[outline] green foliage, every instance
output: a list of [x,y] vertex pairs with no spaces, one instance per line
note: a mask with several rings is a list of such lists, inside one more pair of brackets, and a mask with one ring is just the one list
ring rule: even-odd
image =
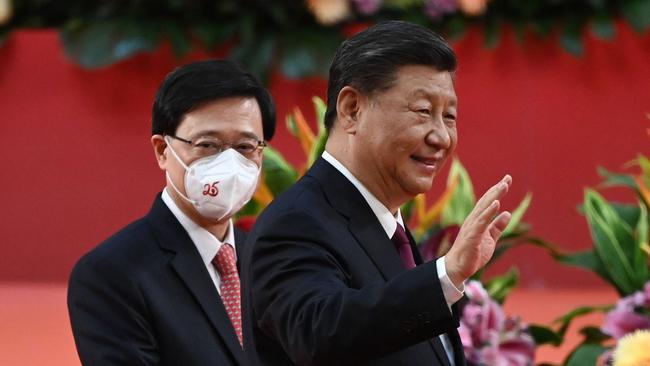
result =
[[271,147],[269,146],[264,150],[263,171],[266,183],[271,192],[275,196],[283,192],[296,182],[298,175],[297,171],[288,163],[280,153]]
[[614,285],[621,295],[628,295],[643,287],[648,278],[648,271],[647,258],[635,236],[639,239],[647,238],[647,214],[643,204],[637,227],[644,232],[635,232],[629,224],[619,216],[615,210],[605,200],[602,196],[595,191],[587,189],[585,193],[585,214],[591,230],[598,266],[604,270],[610,283]]
[[582,345],[573,352],[568,358],[565,364],[567,366],[575,366],[596,365],[597,358],[608,349],[598,344],[587,343]]
[[170,44],[175,54],[183,56],[196,47],[212,50],[225,44],[231,45],[228,57],[239,61],[260,78],[265,79],[274,67],[291,77],[302,77],[312,75],[325,75],[333,51],[352,28],[384,19],[402,19],[426,26],[444,34],[451,39],[462,37],[470,27],[485,27],[485,47],[492,48],[498,44],[502,26],[510,25],[519,40],[524,40],[528,32],[543,37],[559,32],[560,44],[569,52],[578,56],[584,52],[582,42],[584,32],[588,29],[598,38],[611,39],[615,34],[614,20],[621,17],[639,32],[646,31],[650,25],[650,0],[615,0],[571,1],[543,0],[528,1],[492,0],[483,14],[466,14],[458,10],[440,17],[431,18],[426,15],[424,0],[384,0],[378,12],[368,15],[360,14],[350,1],[350,14],[329,25],[321,24],[303,1],[279,1],[197,0],[193,1],[163,0],[158,2],[135,0],[92,1],[74,0],[69,1],[13,0],[14,12],[8,23],[0,27],[0,43],[13,30],[27,28],[55,28],[60,31],[63,47],[69,57],[83,67],[92,68],[104,67],[141,53],[154,50],[163,42]]
[[518,283],[519,279],[519,272],[515,266],[506,273],[502,275],[496,276],[491,279],[485,283],[485,287],[489,295],[496,301],[502,305],[507,296],[511,291]]
[[312,100],[316,113],[317,124],[318,132],[311,150],[309,154],[307,165],[310,166],[320,157],[325,149],[326,141],[327,143],[328,133],[324,124],[324,118],[326,111],[326,106],[323,100],[318,97],[313,97]]
[[461,225],[474,207],[476,200],[471,180],[466,170],[457,158],[454,158],[449,174],[447,184],[450,185],[452,181],[458,179],[458,185],[453,194],[451,199],[443,211],[440,224],[444,227],[452,225]]

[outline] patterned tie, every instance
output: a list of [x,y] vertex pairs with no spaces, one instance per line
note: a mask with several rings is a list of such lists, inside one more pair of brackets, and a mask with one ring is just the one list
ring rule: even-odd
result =
[[237,270],[234,248],[231,244],[224,243],[212,261],[220,276],[221,284],[220,283],[221,298],[240,343],[243,344],[241,313],[240,290],[240,281]]
[[398,251],[403,264],[406,269],[411,269],[416,267],[412,251],[409,240],[403,227],[398,223],[395,232],[392,237],[391,240],[395,246]]

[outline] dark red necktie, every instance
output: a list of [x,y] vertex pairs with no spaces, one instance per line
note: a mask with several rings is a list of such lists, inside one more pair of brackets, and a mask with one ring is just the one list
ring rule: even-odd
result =
[[391,240],[397,249],[404,267],[407,269],[410,269],[416,267],[412,251],[409,240],[403,227],[398,223],[395,232],[392,237]]
[[224,243],[219,250],[212,262],[219,273],[221,284],[220,283],[221,298],[234,329],[240,343],[243,344],[241,314],[240,291],[240,281],[237,270],[234,249],[230,244]]

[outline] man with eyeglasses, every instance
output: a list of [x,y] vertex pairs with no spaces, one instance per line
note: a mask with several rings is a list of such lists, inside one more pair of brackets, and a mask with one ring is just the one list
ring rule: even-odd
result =
[[238,259],[245,241],[245,234],[234,227],[231,218],[254,194],[260,175],[263,149],[275,131],[275,108],[267,90],[249,74],[230,61],[212,60],[192,63],[178,68],[168,75],[158,90],[153,106],[151,143],[159,168],[165,172],[166,186],[156,198],[149,213],[121,230],[80,259],[71,273],[68,296],[70,318],[79,356],[83,365],[243,365],[243,358]]

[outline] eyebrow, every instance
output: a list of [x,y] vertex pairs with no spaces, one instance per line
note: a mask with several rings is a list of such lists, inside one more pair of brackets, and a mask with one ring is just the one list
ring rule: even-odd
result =
[[[219,138],[223,134],[221,131],[215,130],[203,130],[194,134],[191,138],[193,140],[198,138],[207,136],[211,136]],[[242,131],[238,133],[244,137],[253,139],[258,140],[262,140],[254,133],[246,131]]]

